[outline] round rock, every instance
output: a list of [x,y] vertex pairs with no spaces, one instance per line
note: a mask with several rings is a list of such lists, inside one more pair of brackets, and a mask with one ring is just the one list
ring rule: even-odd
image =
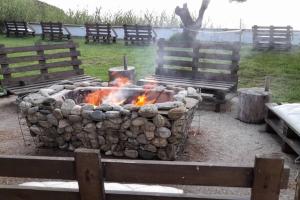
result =
[[107,111],[105,114],[107,118],[108,119],[112,119],[121,117],[120,116],[120,112],[118,111]]
[[100,110],[96,110],[90,113],[90,119],[94,121],[100,121],[104,120],[106,115],[101,111]]
[[55,117],[55,118],[59,120],[63,118],[63,117],[62,113],[60,109],[56,108],[55,110],[54,108],[53,114]]
[[68,126],[70,125],[67,120],[63,119],[59,121],[58,128],[63,129]]
[[64,103],[62,105],[61,109],[63,116],[67,117],[70,113],[71,115],[71,111],[76,104],[75,104],[74,100],[70,99],[66,99]]
[[159,127],[163,127],[165,124],[165,118],[161,115],[160,114],[156,115],[153,119],[153,122],[155,126],[159,128]]
[[69,115],[69,121],[73,123],[80,122],[82,120],[81,116],[77,115]]
[[139,117],[137,119],[136,117],[133,121],[132,119],[132,125],[135,126],[140,126],[144,125],[145,121],[145,118]]
[[73,115],[81,115],[82,108],[80,107],[82,106],[76,105],[72,108],[71,113]]
[[95,109],[103,111],[105,112],[108,111],[112,111],[113,109],[113,107],[111,105],[107,104],[102,104]]
[[138,151],[134,150],[127,150],[127,148],[124,152],[125,156],[129,158],[133,158],[131,159],[137,158],[139,154],[138,155]]
[[147,118],[151,118],[158,114],[158,110],[157,106],[153,104],[149,104],[149,105],[142,106],[139,111],[140,112],[138,112],[140,116]]
[[173,120],[174,120],[178,119],[182,117],[186,111],[186,108],[184,107],[177,107],[179,108],[174,108],[169,111],[168,113],[168,117]]
[[161,138],[169,138],[171,136],[171,132],[170,129],[169,129],[165,127],[162,127],[158,128],[157,132]]

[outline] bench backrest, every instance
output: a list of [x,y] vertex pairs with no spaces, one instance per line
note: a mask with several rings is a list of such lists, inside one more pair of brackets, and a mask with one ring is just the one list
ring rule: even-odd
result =
[[85,25],[86,31],[86,35],[89,36],[107,35],[111,35],[111,32],[112,28],[110,24],[101,24],[95,23],[97,24],[92,24],[86,23]]
[[49,80],[57,80],[77,75],[83,74],[83,70],[79,68],[81,62],[78,58],[80,52],[75,49],[79,46],[71,41],[70,42],[59,44],[53,44],[49,45],[37,44],[33,46],[13,47],[5,47],[4,45],[0,45],[0,63],[1,67],[0,72],[3,76],[3,80],[1,80],[1,84],[7,86],[12,86],[25,85],[34,83],[39,82],[45,82]]
[[63,24],[60,22],[41,22],[40,25],[41,23],[42,33],[45,34],[63,34]]
[[93,200],[116,199],[122,200],[131,199],[147,199],[151,200],[174,199],[214,200],[218,199],[227,200],[250,199],[239,196],[232,197],[212,195],[208,196],[203,196],[188,194],[174,194],[125,192],[109,191],[104,191],[104,181],[109,182],[146,184],[169,185],[209,186],[224,187],[251,188],[251,199],[256,200],[279,200],[280,189],[286,189],[288,185],[289,175],[289,169],[284,167],[284,159],[276,155],[256,157],[254,167],[204,165],[198,162],[155,161],[104,159],[100,159],[99,150],[93,150],[77,149],[75,152],[75,158],[40,157],[18,156],[0,156],[0,176],[9,177],[47,179],[78,180],[79,190],[69,189],[42,188],[14,186],[0,186],[0,196],[4,199],[20,199],[16,197],[22,197],[23,200],[66,200]]
[[261,42],[280,43],[286,43],[291,44],[293,29],[291,26],[284,26],[280,27],[272,26],[258,26],[256,25],[252,27],[253,37],[253,43]]
[[124,37],[132,37],[147,38],[151,39],[152,37],[152,26],[150,25],[129,25],[125,24],[124,26],[123,24],[124,30]]
[[24,21],[6,21],[4,22],[6,30],[9,31],[28,31],[27,23]]
[[182,42],[171,42],[160,39],[158,42],[157,63],[156,74],[159,75],[181,77],[196,79],[202,79],[212,81],[224,81],[237,83],[238,79],[237,73],[239,68],[238,62],[239,64],[240,54],[239,56],[240,46],[238,43],[227,43],[205,42],[194,42],[189,44]]

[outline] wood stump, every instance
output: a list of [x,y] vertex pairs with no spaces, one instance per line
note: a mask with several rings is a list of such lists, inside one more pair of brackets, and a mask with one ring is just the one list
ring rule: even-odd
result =
[[243,88],[238,90],[239,101],[238,118],[240,120],[247,123],[263,123],[264,121],[266,111],[265,107],[265,103],[266,103],[270,102],[271,98],[271,94],[269,91],[265,91],[265,88]]
[[125,66],[119,66],[121,67],[116,67],[110,68],[108,72],[109,76],[109,82],[113,84],[114,81],[118,78],[127,78],[131,83],[135,83],[135,67],[129,66],[125,68],[123,67]]

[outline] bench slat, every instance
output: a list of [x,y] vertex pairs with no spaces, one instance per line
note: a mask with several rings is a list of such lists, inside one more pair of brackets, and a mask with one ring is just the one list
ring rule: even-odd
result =
[[81,63],[81,61],[79,60],[74,60],[70,61],[65,61],[55,62],[43,64],[37,64],[26,66],[21,67],[7,68],[9,69],[5,70],[6,71],[0,70],[0,74],[8,74],[15,73],[26,72],[39,70],[43,69],[60,68],[65,67],[69,67],[75,65],[80,65]]
[[[102,159],[103,168],[105,180],[108,182],[131,183],[152,184],[169,184],[188,185],[211,186],[236,187],[252,187],[253,181],[253,167],[240,167],[204,165],[198,162],[149,161],[137,160]],[[75,180],[76,176],[74,164],[75,163],[74,158],[59,158],[20,156],[0,156],[0,176],[28,178],[56,179],[67,180]],[[287,167],[284,171],[281,182],[281,188],[283,189],[287,188],[289,174],[289,170]],[[17,170],[16,170],[14,166],[23,166]]]
[[237,79],[239,77],[235,74],[215,73],[207,72],[197,72],[189,71],[164,68],[157,68],[156,70],[156,74],[162,75],[164,76],[168,76],[181,77],[199,79],[213,81],[220,81],[237,82]]
[[55,59],[71,57],[76,56],[80,56],[80,52],[78,51],[74,51],[70,52],[65,52],[49,54],[45,54],[44,56],[37,55],[25,56],[14,57],[6,58],[0,58],[0,63],[7,64],[11,64],[25,62],[36,61],[48,59]]
[[[80,194],[78,189],[70,189],[46,188],[34,187],[18,186],[14,186],[0,185],[0,191],[2,199],[16,200],[20,200],[19,196],[28,198],[25,200],[54,200],[52,199],[59,200],[80,200]],[[105,196],[106,200],[139,200],[143,199],[144,200],[174,200],[172,199],[179,200],[250,200],[250,197],[226,196],[216,195],[210,196],[206,195],[186,194],[170,194],[166,193],[134,192],[127,192],[111,191],[107,190]]]
[[211,81],[203,80],[189,79],[185,79],[173,77],[163,76],[157,77],[159,76],[149,76],[143,79],[148,80],[157,81],[159,83],[161,81],[172,81],[177,83],[181,83],[198,84],[204,84],[208,85],[217,86],[227,87],[229,88],[236,84],[232,82],[223,82]]
[[74,48],[78,48],[78,44],[76,44],[71,42],[69,43],[56,44],[46,45],[40,45],[32,46],[14,47],[6,47],[5,49],[1,48],[0,49],[0,54],[4,54],[17,53],[33,51],[44,50],[52,50],[59,49]]
[[83,74],[83,71],[84,70],[80,69],[76,71],[73,70],[60,72],[55,72],[49,73],[43,76],[44,75],[35,75],[23,77],[19,77],[10,79],[4,79],[0,82],[5,86],[6,85],[14,86],[23,85],[28,85],[32,83],[39,82],[47,81],[48,80],[67,79],[70,77],[79,75]]

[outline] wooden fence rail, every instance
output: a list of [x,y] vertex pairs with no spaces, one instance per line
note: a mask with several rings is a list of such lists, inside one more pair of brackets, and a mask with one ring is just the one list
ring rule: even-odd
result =
[[[73,189],[61,189],[15,186],[0,186],[0,197],[9,200],[74,200],[132,200],[138,199],[165,200],[178,199],[189,200],[240,200],[244,199],[259,200],[279,200],[280,189],[286,189],[288,184],[289,169],[284,167],[284,160],[275,155],[255,157],[255,167],[210,166],[202,165],[197,162],[165,162],[161,161],[121,160],[100,159],[99,151],[93,150],[87,150],[81,149],[76,151],[74,158],[40,157],[16,156],[0,156],[0,176],[9,177],[49,179],[72,180],[77,180],[79,185],[79,190]],[[149,193],[105,191],[104,186],[104,181],[109,182],[129,183],[152,184],[190,185],[205,186],[233,187],[252,188],[251,197],[208,196],[204,196],[185,194],[171,194]]]

